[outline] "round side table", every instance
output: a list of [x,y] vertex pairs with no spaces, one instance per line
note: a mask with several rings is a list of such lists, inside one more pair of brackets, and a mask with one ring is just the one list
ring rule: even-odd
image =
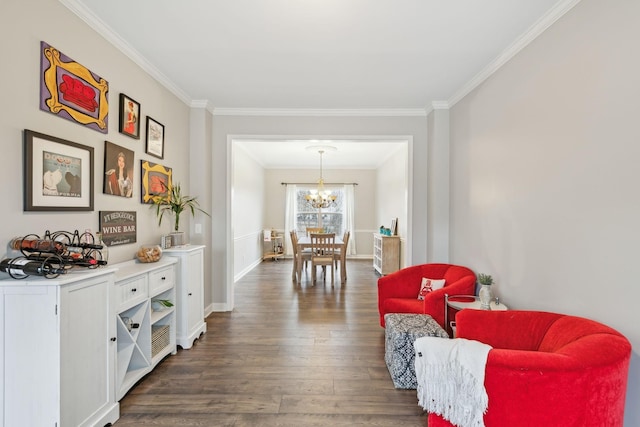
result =
[[[470,295],[451,295],[445,294],[445,329],[451,329],[451,335],[455,337],[454,326],[449,324],[448,313],[448,309],[451,308],[457,311],[468,308],[481,310],[481,304],[478,296]],[[492,299],[490,305],[490,310],[494,310],[501,311],[508,310],[507,306],[499,301],[498,297]]]

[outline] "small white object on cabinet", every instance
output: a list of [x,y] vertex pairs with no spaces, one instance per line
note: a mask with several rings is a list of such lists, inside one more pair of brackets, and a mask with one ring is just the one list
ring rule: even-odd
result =
[[0,400],[0,421],[2,426],[102,426],[115,422],[119,417],[119,405],[114,396],[114,365],[116,342],[113,304],[114,268],[108,267],[85,271],[74,271],[55,279],[33,278],[19,281],[7,279],[0,286],[0,301],[3,316],[0,320]]
[[[176,258],[164,257],[154,263],[142,263],[131,261],[115,265],[118,269],[116,273],[116,312],[117,342],[116,369],[116,399],[120,400],[142,377],[148,373],[167,355],[176,353],[176,315],[175,270]],[[156,310],[153,309],[153,300],[169,300],[174,306]]]
[[197,338],[206,331],[206,324],[204,320],[204,245],[184,245],[164,250],[165,256],[176,257],[178,261],[176,286],[177,342],[183,349],[190,349]]
[[373,264],[375,270],[381,275],[386,275],[394,272],[398,270],[400,266],[400,240],[399,236],[386,236],[378,233],[374,233]]

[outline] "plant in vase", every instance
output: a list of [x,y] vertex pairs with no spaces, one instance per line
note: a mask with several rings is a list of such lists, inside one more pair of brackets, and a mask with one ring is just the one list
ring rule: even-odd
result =
[[493,283],[493,279],[491,275],[479,273],[477,277],[478,282],[481,286],[479,292],[479,298],[481,305],[481,309],[490,310],[490,304],[492,297],[492,293],[491,286]]
[[154,311],[162,311],[174,306],[174,305],[170,300],[162,299],[153,299],[152,302],[152,307]]
[[166,196],[159,196],[154,198],[152,208],[155,208],[156,213],[159,227],[165,214],[174,215],[174,232],[171,233],[172,241],[172,245],[177,246],[184,244],[184,232],[179,232],[180,216],[185,210],[191,211],[192,216],[195,216],[195,210],[199,211],[210,217],[210,215],[200,208],[196,197],[186,195],[182,194],[180,183],[168,187],[163,183],[161,184],[166,191]]

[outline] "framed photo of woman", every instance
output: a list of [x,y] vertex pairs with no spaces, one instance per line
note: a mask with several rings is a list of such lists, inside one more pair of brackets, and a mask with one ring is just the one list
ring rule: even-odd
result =
[[140,104],[123,93],[120,93],[119,113],[119,132],[135,139],[140,139]]
[[104,160],[104,180],[103,193],[123,197],[131,198],[133,194],[133,178],[134,152],[118,145],[105,141]]

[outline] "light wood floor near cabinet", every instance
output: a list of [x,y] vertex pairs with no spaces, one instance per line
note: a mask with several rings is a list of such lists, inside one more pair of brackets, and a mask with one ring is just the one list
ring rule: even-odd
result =
[[378,323],[376,275],[370,260],[348,261],[348,283],[331,285],[330,278],[313,286],[306,279],[298,286],[291,279],[291,261],[264,261],[235,285],[235,308],[233,312],[212,314],[206,319],[208,330],[190,350],[179,350],[177,355],[168,357],[121,400],[121,418],[114,426],[285,426],[300,427],[331,426],[426,426],[426,416],[417,403],[416,390],[395,390],[384,361],[384,331]]

